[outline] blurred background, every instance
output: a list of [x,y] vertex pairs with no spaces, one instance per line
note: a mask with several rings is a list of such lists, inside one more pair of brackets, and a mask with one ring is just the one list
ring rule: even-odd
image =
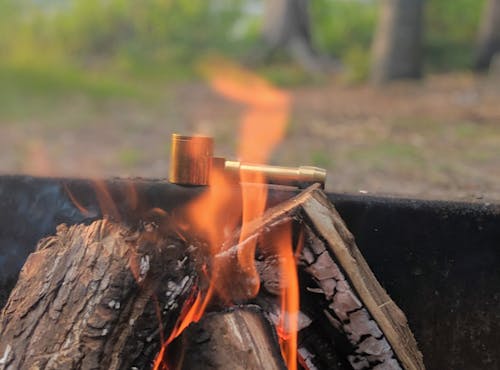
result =
[[271,163],[283,165],[315,165],[329,169],[328,191],[367,192],[447,199],[500,199],[500,0],[141,0],[0,0],[0,173],[7,174],[102,177],[118,176],[167,177],[171,132],[208,134],[215,136],[217,154],[236,157],[239,125],[245,106],[223,96],[211,87],[203,66],[219,59],[222,75],[226,64],[237,65],[291,96],[284,139],[272,154]]

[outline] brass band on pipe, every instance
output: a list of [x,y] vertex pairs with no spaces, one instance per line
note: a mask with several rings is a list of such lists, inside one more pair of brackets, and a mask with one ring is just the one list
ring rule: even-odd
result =
[[266,183],[289,185],[294,185],[299,186],[303,184],[307,187],[307,184],[318,183],[324,184],[326,179],[326,170],[316,167],[308,166],[292,167],[276,166],[256,164],[244,163],[236,161],[225,160],[225,171],[241,178],[245,178],[245,173],[252,174],[260,174]]

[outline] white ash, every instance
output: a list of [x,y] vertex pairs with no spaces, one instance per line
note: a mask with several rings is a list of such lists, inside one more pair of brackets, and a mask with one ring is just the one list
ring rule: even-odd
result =
[[189,276],[185,276],[179,283],[172,281],[167,281],[167,290],[165,293],[165,295],[168,299],[164,306],[164,311],[169,311],[178,308],[177,298],[185,292],[188,288],[187,286],[190,280]]
[[146,222],[148,223],[144,223],[143,227],[146,232],[152,232],[160,226],[154,222]]
[[145,255],[140,258],[139,272],[139,277],[138,279],[140,283],[146,276],[146,275],[150,268],[150,259],[149,255]]
[[177,263],[177,271],[181,270],[185,265],[185,264],[188,260],[188,256],[185,256],[182,260],[178,260]]
[[306,287],[306,290],[313,293],[320,294],[324,294],[324,293],[323,289],[320,288]]
[[63,344],[62,347],[63,350],[68,349],[72,343],[72,337],[71,333],[70,333]]
[[146,337],[146,342],[150,343],[158,334],[159,336],[160,328],[157,328],[150,336]]
[[308,370],[318,370],[318,369],[314,364],[312,359],[316,356],[310,352],[305,348],[303,347],[299,347],[298,350],[299,355],[304,362]]
[[[11,344],[8,344],[5,349],[4,353],[0,359],[0,365],[6,365],[9,359],[9,355],[10,355],[12,349],[10,345]],[[0,366],[0,370],[3,370],[4,368],[4,366]]]
[[166,295],[168,296],[173,294],[177,287],[177,284],[173,281],[168,281],[167,284],[167,288]]
[[109,300],[108,307],[111,309],[116,309],[116,310],[120,309],[121,304],[120,303],[119,301],[111,300],[110,302]]
[[[297,331],[301,331],[303,329],[309,326],[312,322],[311,318],[304,313],[299,310],[297,317]],[[276,326],[281,325],[283,320],[282,319],[282,314],[281,310],[278,306],[274,306],[274,309],[269,311],[268,316],[272,323]],[[288,319],[291,315],[285,314],[285,318],[284,323],[285,328],[284,329],[286,333],[290,331],[288,327],[290,320]]]

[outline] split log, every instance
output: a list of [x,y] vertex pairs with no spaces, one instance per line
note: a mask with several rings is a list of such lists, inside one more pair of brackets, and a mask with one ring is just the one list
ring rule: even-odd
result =
[[[294,198],[268,210],[262,218],[253,222],[242,243],[233,245],[232,250],[245,247],[248,240],[260,239],[273,229],[287,222],[297,222],[305,228],[306,238],[299,257],[304,271],[310,276],[316,285],[308,290],[322,294],[327,303],[324,313],[335,329],[342,331],[350,343],[352,348],[349,358],[351,366],[356,369],[365,369],[369,368],[419,370],[424,369],[422,357],[404,314],[392,300],[378,282],[355,244],[354,239],[334,207],[318,187],[314,185]],[[271,285],[265,281],[272,279],[268,276],[263,276],[263,286]],[[261,246],[261,251],[269,249]]]
[[[335,270],[332,264],[326,263],[318,269],[315,273],[329,271],[336,284],[331,298],[334,312],[338,314],[342,322],[345,326],[344,331],[353,336],[351,341],[356,340],[355,349],[356,354],[352,357],[351,364],[357,369],[363,369],[374,365],[384,369],[399,368],[400,364],[406,370],[414,370],[424,369],[422,357],[404,314],[381,286],[366,262],[356,245],[353,237],[338,213],[323,192],[316,190],[311,193],[311,198],[303,204],[304,216],[308,218],[314,231],[308,234],[322,243],[332,262],[336,263],[340,268]],[[320,245],[314,243],[312,239],[310,243],[304,245],[319,247],[315,256],[316,261],[326,255],[321,249]],[[389,357],[384,338],[393,351],[394,358]],[[357,306],[359,300],[360,305],[356,307],[347,304],[350,298]],[[346,299],[336,296],[344,294]],[[324,276],[312,275],[318,279]],[[322,285],[324,291],[327,295],[326,287]],[[342,274],[336,276],[337,271]],[[343,313],[346,317],[340,317]],[[399,364],[392,360],[397,360]]]
[[177,318],[182,305],[193,296],[197,284],[193,266],[182,241],[175,237],[161,236],[154,224],[147,224],[141,230],[132,230],[106,220],[101,220],[88,225],[60,226],[56,235],[40,241],[35,252],[30,255],[21,272],[19,280],[0,316],[0,369],[123,369],[128,368],[149,369],[160,347],[163,338],[167,337]]
[[236,307],[225,312],[212,312],[207,314],[197,323],[191,324],[177,341],[172,343],[172,347],[179,345],[183,347],[182,361],[177,362],[177,368],[187,369],[210,369],[259,370],[263,369],[270,370],[285,370],[286,366],[281,355],[277,335],[259,307],[255,306],[245,306],[243,307]]

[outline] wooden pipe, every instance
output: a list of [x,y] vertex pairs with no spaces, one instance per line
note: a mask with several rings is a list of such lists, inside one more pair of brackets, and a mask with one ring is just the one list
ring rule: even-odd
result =
[[210,172],[214,167],[224,171],[227,175],[239,182],[241,178],[249,178],[249,176],[243,177],[243,173],[252,174],[260,174],[265,183],[296,186],[300,188],[304,188],[314,183],[319,183],[323,188],[326,178],[326,170],[321,168],[310,166],[289,167],[265,165],[261,164],[244,163],[237,161],[231,161],[224,158],[217,157],[213,157],[213,138],[205,136],[185,136],[177,134],[172,134],[171,159],[169,181],[172,183],[187,185],[208,185],[210,180]]

